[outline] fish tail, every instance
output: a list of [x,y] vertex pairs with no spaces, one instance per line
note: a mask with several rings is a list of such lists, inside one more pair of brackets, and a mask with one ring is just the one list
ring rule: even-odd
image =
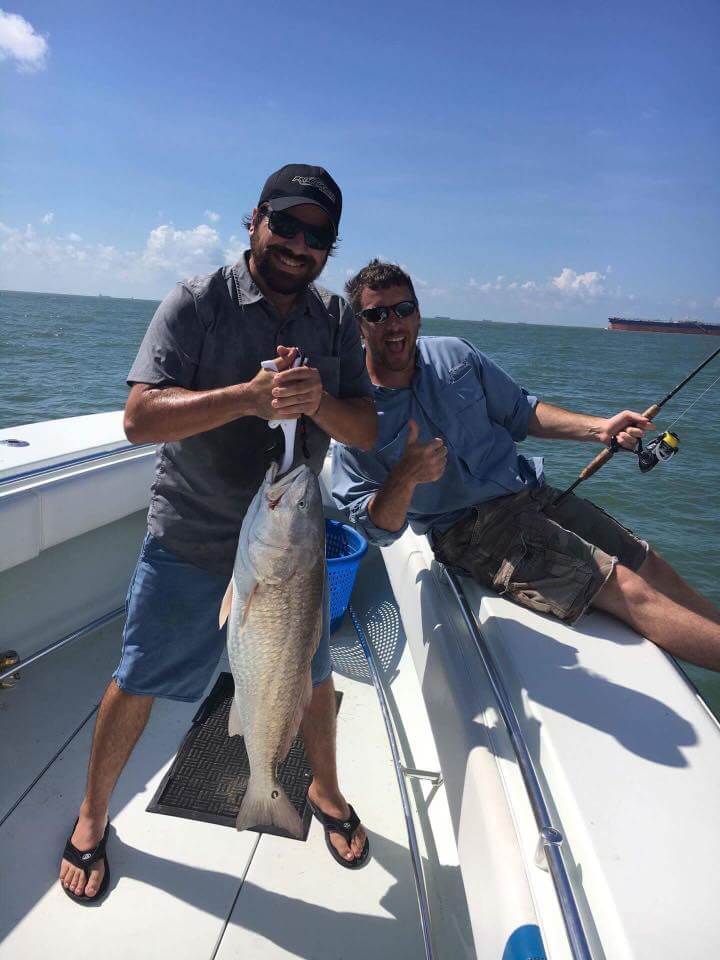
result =
[[237,829],[241,830],[256,826],[273,826],[285,831],[298,839],[302,838],[303,826],[300,817],[282,787],[277,780],[262,783],[256,778],[251,776],[246,793],[241,805],[236,822]]

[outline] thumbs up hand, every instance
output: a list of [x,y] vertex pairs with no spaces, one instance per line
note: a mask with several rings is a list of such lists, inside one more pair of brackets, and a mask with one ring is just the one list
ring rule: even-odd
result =
[[445,470],[447,458],[447,449],[443,441],[439,438],[435,438],[426,443],[418,442],[419,430],[416,422],[410,418],[408,425],[408,433],[403,455],[397,466],[401,472],[405,481],[414,485],[435,481],[442,477]]

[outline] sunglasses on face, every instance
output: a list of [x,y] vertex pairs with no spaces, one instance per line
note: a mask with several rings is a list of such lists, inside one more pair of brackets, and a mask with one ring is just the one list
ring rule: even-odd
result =
[[399,319],[403,319],[412,315],[417,309],[417,301],[413,300],[403,300],[395,304],[366,308],[358,313],[358,318],[371,324],[382,324],[389,318],[391,311]]
[[335,240],[334,229],[330,226],[316,226],[310,225],[298,219],[285,211],[271,211],[266,212],[269,228],[272,233],[285,239],[291,239],[301,232],[308,248],[319,251],[326,251],[331,248]]

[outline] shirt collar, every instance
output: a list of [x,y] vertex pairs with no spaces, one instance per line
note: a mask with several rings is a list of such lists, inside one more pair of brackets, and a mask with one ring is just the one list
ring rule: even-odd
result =
[[237,295],[241,304],[251,304],[265,298],[264,296],[254,281],[250,272],[248,264],[249,250],[244,252],[240,258],[232,268],[232,272],[235,283]]
[[421,376],[423,368],[427,365],[427,360],[424,354],[424,345],[421,346],[422,337],[418,337],[416,344],[415,363],[415,368],[411,382],[407,387],[399,388],[386,387],[372,383],[373,391],[375,395],[394,393],[403,390],[411,390],[417,387]]

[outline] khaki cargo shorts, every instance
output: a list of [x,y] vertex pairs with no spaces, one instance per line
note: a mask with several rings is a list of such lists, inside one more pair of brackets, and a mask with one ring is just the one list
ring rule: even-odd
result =
[[636,572],[647,557],[649,545],[590,501],[571,495],[556,508],[551,505],[562,491],[548,485],[477,505],[465,517],[444,533],[432,535],[433,548],[440,561],[463,569],[482,584],[532,610],[552,614],[571,625],[584,613],[619,562]]

